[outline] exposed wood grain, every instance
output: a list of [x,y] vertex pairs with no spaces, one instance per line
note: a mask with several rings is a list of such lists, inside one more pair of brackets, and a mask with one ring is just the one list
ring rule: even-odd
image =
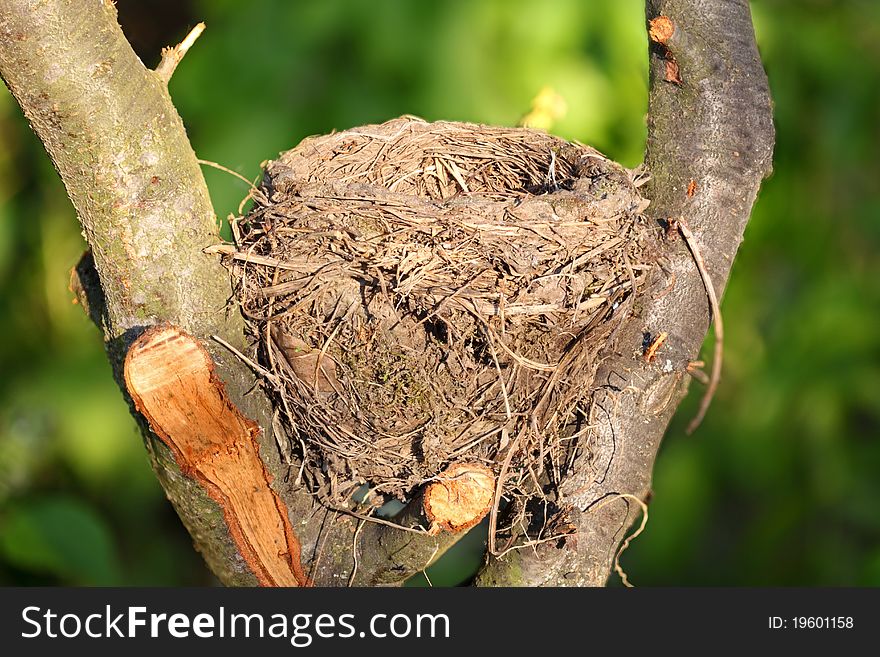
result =
[[197,340],[175,326],[163,324],[149,330],[133,343],[126,357],[124,371],[126,386],[138,410],[148,421],[152,429],[170,448],[182,472],[198,480],[222,509],[231,534],[241,554],[263,586],[301,586],[309,584],[300,564],[300,545],[292,530],[285,506],[270,485],[271,479],[260,459],[257,440],[260,430],[256,423],[244,416],[229,399],[207,352]]
[[481,521],[490,510],[494,496],[496,482],[491,470],[479,464],[473,463],[453,463],[440,474],[435,481],[426,488],[423,495],[424,514],[430,523],[429,533],[436,534],[443,531],[457,533],[469,529]]

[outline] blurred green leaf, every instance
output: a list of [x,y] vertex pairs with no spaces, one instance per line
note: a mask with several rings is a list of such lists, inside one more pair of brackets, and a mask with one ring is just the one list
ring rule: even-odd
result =
[[0,548],[9,562],[21,569],[56,576],[61,584],[98,585],[119,584],[120,566],[112,537],[103,519],[87,505],[71,496],[34,498],[11,505],[0,518]]

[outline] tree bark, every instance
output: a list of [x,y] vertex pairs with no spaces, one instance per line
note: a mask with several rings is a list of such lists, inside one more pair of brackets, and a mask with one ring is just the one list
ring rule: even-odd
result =
[[[167,75],[146,69],[123,36],[112,0],[0,0],[0,73],[49,154],[75,208],[90,250],[76,267],[77,286],[90,316],[102,328],[114,375],[141,426],[155,473],[211,570],[227,585],[252,585],[259,582],[234,542],[222,510],[197,480],[183,475],[173,455],[133,406],[123,382],[123,362],[131,344],[151,326],[169,322],[199,339],[210,355],[233,404],[262,429],[259,436],[260,454],[275,490],[286,505],[292,529],[301,547],[302,567],[315,585],[399,584],[437,558],[461,536],[403,532],[385,525],[369,523],[357,530],[359,520],[318,507],[310,494],[294,484],[297,464],[283,463],[275,444],[271,407],[247,365],[211,338],[216,335],[240,351],[246,350],[242,317],[230,307],[231,279],[216,255],[205,255],[206,248],[220,243],[218,227],[204,179],[182,123],[167,90]],[[401,520],[417,523],[421,516],[410,513]]]
[[[282,462],[275,445],[271,408],[249,368],[210,337],[216,335],[243,352],[246,348],[241,315],[228,307],[231,292],[228,272],[203,250],[219,242],[218,229],[204,180],[162,75],[146,69],[123,38],[111,0],[0,0],[0,72],[54,162],[77,212],[92,253],[78,268],[91,315],[100,324],[117,380],[122,385],[123,360],[131,344],[152,325],[169,322],[198,339],[208,351],[233,404],[260,427],[259,451],[275,490],[286,505],[291,527],[301,547],[303,572],[316,585],[384,585],[400,583],[442,555],[461,534],[407,532],[322,508],[296,483],[296,466]],[[646,161],[653,175],[649,190],[653,218],[682,218],[694,230],[716,287],[723,288],[761,179],[769,172],[773,135],[766,79],[759,61],[746,0],[672,0],[649,2],[648,16],[668,15],[676,28],[664,45],[652,45],[649,140]],[[622,494],[647,496],[655,453],[670,417],[684,393],[685,367],[696,356],[709,324],[705,290],[688,251],[680,241],[668,244],[668,269],[676,284],[663,296],[664,283],[643,292],[643,303],[606,355],[594,395],[595,432],[576,461],[575,473],[562,490],[576,536],[488,560],[478,584],[604,584],[623,533],[636,515]],[[138,414],[156,474],[211,569],[227,585],[255,584],[258,578],[239,552],[220,507],[197,481],[183,474],[169,449]],[[644,332],[668,331],[669,341],[655,363],[649,365],[636,356]],[[420,510],[411,504],[396,520],[412,527],[424,522]],[[690,179],[698,186],[692,198],[686,193]],[[681,81],[669,81],[672,62]],[[100,288],[88,284],[96,270]]]
[[[757,48],[747,0],[648,0],[646,9],[648,21],[664,16],[651,33],[648,138],[645,162],[652,177],[646,189],[649,216],[665,227],[682,220],[692,230],[716,291],[722,293],[761,182],[770,173],[774,136],[769,88]],[[641,511],[626,495],[648,499],[654,462],[664,432],[688,386],[687,365],[697,357],[711,320],[706,291],[691,253],[682,239],[668,240],[665,249],[667,279],[642,292],[643,304],[617,336],[597,374],[591,424],[597,426],[562,489],[562,503],[570,509],[567,519],[577,536],[512,552],[500,559],[491,558],[478,577],[478,585],[549,585],[596,586],[605,584],[625,533]],[[669,336],[657,357],[650,363],[640,356],[644,333],[654,336],[666,331]]]
[[[150,325],[169,320],[204,340],[233,399],[251,418],[270,418],[267,402],[258,395],[243,396],[253,385],[253,376],[242,364],[207,339],[215,333],[242,348],[244,337],[241,316],[226,309],[231,292],[228,274],[216,259],[203,254],[203,249],[219,241],[218,228],[203,176],[163,80],[140,63],[117,24],[115,7],[110,0],[54,0],[47,2],[4,0],[0,5],[0,73],[48,151],[74,205],[92,254],[82,262],[94,265],[101,287],[85,289],[91,314],[103,330],[108,353],[117,380],[121,385],[122,363],[129,345]],[[227,584],[251,584],[257,582],[236,551],[218,507],[192,479],[182,476],[169,451],[141,422],[155,472],[212,571]],[[271,453],[269,433],[263,433],[264,452]],[[80,272],[80,281],[88,281],[88,272]]]

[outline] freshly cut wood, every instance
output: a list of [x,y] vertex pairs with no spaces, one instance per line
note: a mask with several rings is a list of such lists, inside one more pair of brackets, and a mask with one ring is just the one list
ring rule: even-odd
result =
[[260,458],[257,440],[260,430],[256,423],[243,415],[229,399],[215,371],[211,357],[198,341],[176,326],[165,324],[148,329],[128,350],[124,372],[126,386],[138,411],[148,420],[151,428],[171,450],[182,472],[198,480],[222,509],[231,535],[245,560],[262,586],[303,586],[309,584],[301,565],[300,545],[292,530],[285,505],[270,486],[271,479]]
[[445,531],[456,533],[469,529],[481,521],[491,509],[495,488],[495,478],[491,470],[479,464],[471,463],[454,463],[445,470],[425,489],[423,497],[423,510],[430,523],[429,533],[435,534]]

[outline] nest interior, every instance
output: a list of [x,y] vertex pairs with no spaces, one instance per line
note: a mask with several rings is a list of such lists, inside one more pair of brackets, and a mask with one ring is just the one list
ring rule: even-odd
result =
[[235,242],[228,255],[237,294],[253,335],[281,426],[302,458],[305,479],[319,498],[339,503],[364,483],[378,493],[403,499],[452,463],[479,462],[500,475],[506,498],[552,493],[577,449],[588,449],[591,388],[600,353],[630,309],[636,294],[652,267],[643,201],[632,173],[591,148],[536,131],[404,118],[308,139],[268,164],[251,213],[234,224]]

